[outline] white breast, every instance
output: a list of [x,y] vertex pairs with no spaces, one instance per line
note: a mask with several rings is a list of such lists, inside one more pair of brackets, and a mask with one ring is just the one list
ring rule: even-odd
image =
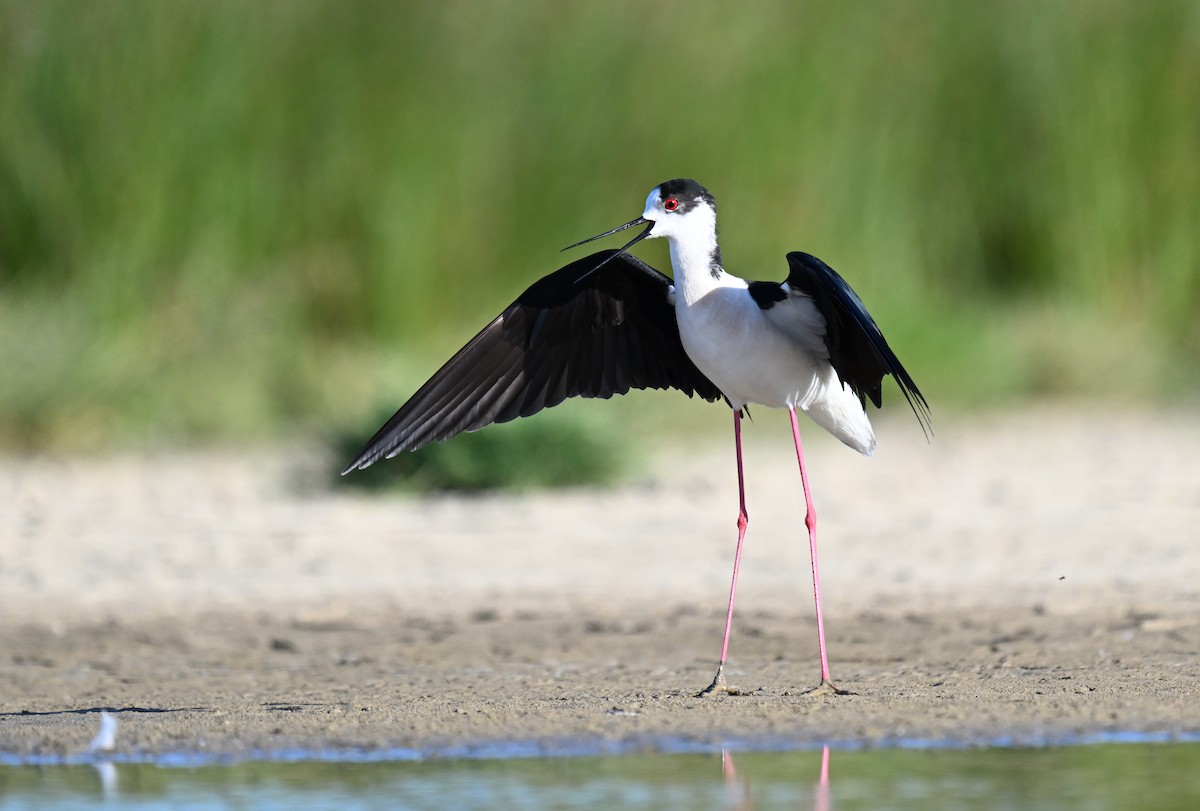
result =
[[[744,280],[722,272],[715,278],[708,273],[702,290],[693,285],[683,285],[683,295],[676,295],[676,312],[683,346],[694,363],[727,397],[735,409],[751,403],[772,408],[798,408],[841,441],[869,456],[876,446],[873,430],[857,397],[841,383],[823,351],[824,321],[809,302],[801,302],[803,319],[783,317],[783,328],[753,301]],[[796,336],[796,324],[805,324],[808,331]],[[794,304],[786,301],[776,307]]]

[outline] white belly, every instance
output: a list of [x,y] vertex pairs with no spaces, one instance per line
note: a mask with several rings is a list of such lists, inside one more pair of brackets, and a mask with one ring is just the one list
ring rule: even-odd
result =
[[796,408],[805,412],[811,419],[852,448],[870,456],[875,446],[874,432],[857,397],[841,383],[828,360],[802,348],[799,343],[768,321],[743,284],[715,287],[690,303],[677,297],[676,312],[683,346],[694,363],[727,397],[735,409],[751,403],[772,408]]

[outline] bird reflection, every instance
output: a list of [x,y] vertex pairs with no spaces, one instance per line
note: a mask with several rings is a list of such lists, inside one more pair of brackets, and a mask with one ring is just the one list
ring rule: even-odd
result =
[[737,811],[748,811],[753,808],[753,804],[748,782],[739,779],[734,761],[733,754],[727,749],[722,749],[722,762],[726,793],[726,804],[728,808]]
[[830,750],[826,744],[823,748],[819,780],[814,790],[814,811],[827,811],[831,808],[829,774]]
[[[733,811],[748,811],[754,807],[749,781],[739,777],[734,761],[733,753],[726,749],[722,749],[722,766],[726,792],[727,808]],[[830,748],[826,744],[822,750],[819,778],[813,789],[813,801],[812,808],[816,811],[830,811],[831,807],[829,768],[830,764]]]

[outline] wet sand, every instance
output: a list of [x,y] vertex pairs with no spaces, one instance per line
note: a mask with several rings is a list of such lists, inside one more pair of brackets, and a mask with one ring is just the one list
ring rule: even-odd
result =
[[192,752],[235,755],[292,748],[403,748],[448,754],[517,739],[558,751],[581,740],[625,747],[675,740],[887,743],[901,739],[1039,740],[1127,731],[1179,734],[1200,732],[1200,420],[1175,413],[1078,411],[1061,407],[962,420],[940,417],[932,445],[903,423],[882,422],[878,455],[867,461],[809,430],[830,655],[835,681],[855,696],[810,695],[819,675],[801,500],[785,417],[765,412],[748,431],[749,529],[727,674],[745,694],[694,698],[711,681],[719,649],[734,541],[735,479],[723,431],[702,447],[663,448],[651,466],[617,489],[500,496],[381,497],[328,489],[328,471],[338,464],[315,451],[216,451],[69,459],[0,459],[0,752],[16,757],[70,755],[85,750],[106,708],[119,716],[118,753]]

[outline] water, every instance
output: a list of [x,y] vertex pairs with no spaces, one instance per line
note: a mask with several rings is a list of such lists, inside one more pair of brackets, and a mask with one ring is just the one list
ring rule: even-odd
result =
[[1130,743],[1031,748],[1003,747],[751,752],[567,757],[483,758],[372,761],[362,757],[341,762],[288,760],[199,765],[166,765],[187,760],[171,759],[148,763],[99,761],[89,764],[0,766],[0,811],[41,808],[50,811],[103,807],[138,809],[431,809],[709,809],[1009,809],[1200,809],[1200,743]]

